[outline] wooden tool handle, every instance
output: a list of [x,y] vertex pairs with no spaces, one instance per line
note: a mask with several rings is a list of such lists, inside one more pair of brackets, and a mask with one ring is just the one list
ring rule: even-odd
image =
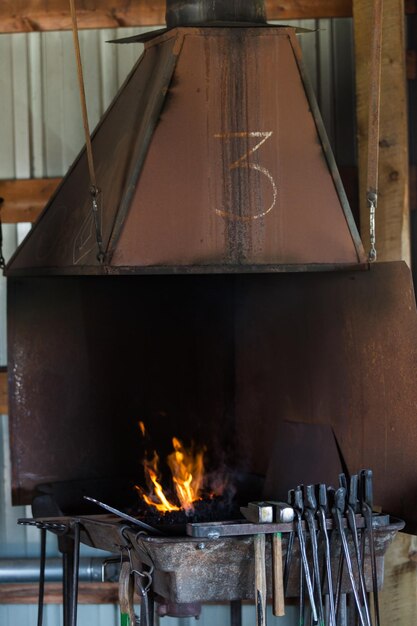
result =
[[265,535],[263,534],[259,534],[254,537],[255,565],[255,601],[257,626],[266,626],[266,609],[267,597],[266,578]]
[[280,617],[285,615],[285,604],[284,593],[283,578],[282,555],[282,542],[281,533],[274,533],[272,537],[272,547],[273,579],[273,612],[275,616]]

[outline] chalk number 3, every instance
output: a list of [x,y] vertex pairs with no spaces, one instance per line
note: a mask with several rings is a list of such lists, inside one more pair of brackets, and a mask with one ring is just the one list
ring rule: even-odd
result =
[[270,206],[253,215],[247,216],[242,216],[230,211],[216,209],[216,213],[220,216],[241,221],[250,221],[262,218],[271,212],[275,206],[278,193],[276,184],[272,175],[268,169],[258,164],[251,161],[251,156],[261,148],[273,135],[273,131],[267,132],[254,131],[252,132],[232,132],[217,134],[214,135],[215,138],[225,141],[229,141],[234,139],[251,138],[260,139],[254,146],[246,152],[238,159],[229,165],[229,171],[239,170],[237,169],[252,170],[258,172],[267,178],[272,188],[273,199]]

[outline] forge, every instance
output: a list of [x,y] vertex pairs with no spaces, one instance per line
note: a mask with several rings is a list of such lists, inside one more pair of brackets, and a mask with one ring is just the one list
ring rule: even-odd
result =
[[[410,270],[402,262],[368,264],[303,64],[295,29],[266,23],[264,1],[167,1],[167,29],[118,42],[123,46],[145,41],[145,51],[93,135],[98,187],[92,195],[85,150],[80,155],[34,227],[8,265],[10,408],[14,504],[33,504],[34,519],[23,521],[58,535],[64,559],[66,597],[65,626],[75,626],[79,542],[119,554],[130,568],[123,583],[129,588],[132,572],[142,600],[144,626],[152,624],[153,600],[159,604],[161,614],[194,615],[193,602],[253,600],[256,569],[252,536],[263,532],[244,524],[238,509],[253,500],[287,500],[287,488],[310,483],[336,484],[338,472],[354,475],[363,467],[372,467],[375,480],[374,502],[388,515],[371,516],[378,572],[373,571],[372,541],[365,542],[365,511],[354,510],[363,548],[366,590],[382,584],[384,552],[405,519],[408,529],[417,528],[417,500],[406,497],[416,489],[414,464],[417,436],[414,417],[417,392],[411,376],[417,357],[417,318]],[[147,445],[137,426],[142,421],[163,458],[172,439],[210,449],[210,470],[222,466],[233,479],[233,495],[225,510],[219,497],[188,509],[165,520],[139,511],[135,484],[146,490],[143,465]],[[294,560],[286,596],[299,596],[302,538],[292,544],[298,521],[272,526],[269,533],[282,533],[283,559],[291,551]],[[329,507],[328,528],[335,538],[334,584],[345,532],[335,529]],[[86,495],[116,507],[123,515],[102,514]],[[273,551],[268,542],[265,559],[268,581],[272,580]],[[196,465],[183,476],[183,487],[196,479]],[[350,582],[345,570],[340,582],[342,593],[348,592]],[[175,452],[184,455],[186,448],[174,444]],[[312,535],[304,519],[301,532]],[[152,528],[145,536],[141,520]]]

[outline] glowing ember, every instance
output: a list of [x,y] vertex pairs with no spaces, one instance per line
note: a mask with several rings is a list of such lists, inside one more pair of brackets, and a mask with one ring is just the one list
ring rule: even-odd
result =
[[[168,512],[184,510],[188,513],[193,512],[194,508],[193,503],[201,499],[201,492],[204,480],[204,451],[200,450],[195,452],[191,449],[186,449],[178,438],[173,437],[173,452],[167,457],[167,463],[172,475],[173,484],[179,505],[172,503],[162,488],[160,475],[158,467],[160,459],[155,451],[151,459],[145,459],[144,463],[145,475],[149,490],[148,495],[140,486],[135,487],[147,504],[154,507],[160,512]],[[142,421],[140,427],[143,437],[145,434],[145,428]]]

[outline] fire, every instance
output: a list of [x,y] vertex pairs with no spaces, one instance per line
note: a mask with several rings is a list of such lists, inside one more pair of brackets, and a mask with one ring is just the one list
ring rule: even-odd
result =
[[142,488],[138,486],[136,488],[146,503],[154,507],[160,512],[178,511],[182,509],[189,513],[194,510],[194,503],[200,499],[204,480],[204,450],[195,452],[191,449],[185,448],[181,441],[174,437],[172,441],[173,451],[167,458],[167,463],[172,475],[173,484],[179,505],[172,503],[164,491],[160,481],[159,458],[155,451],[151,459],[145,459],[144,464],[145,474],[149,489],[149,494],[146,494]]

